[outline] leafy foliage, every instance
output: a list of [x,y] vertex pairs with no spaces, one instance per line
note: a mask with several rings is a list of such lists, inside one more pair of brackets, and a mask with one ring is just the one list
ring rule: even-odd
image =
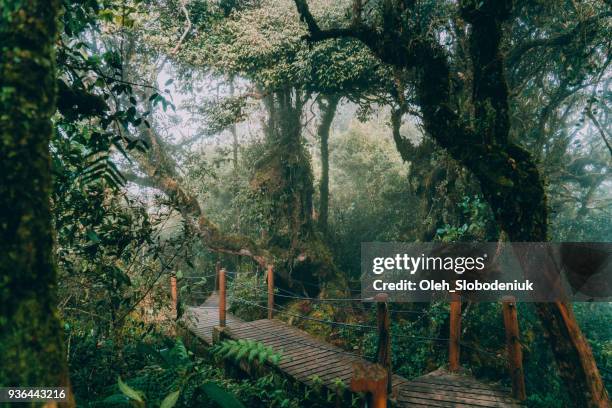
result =
[[[56,46],[58,106],[53,122],[55,133],[50,145],[54,180],[52,206],[59,274],[59,309],[64,319],[72,381],[79,405],[240,406],[233,394],[247,406],[293,406],[331,403],[337,395],[332,393],[321,403],[312,389],[290,394],[287,383],[271,375],[247,382],[228,379],[208,361],[191,354],[175,336],[166,281],[169,276],[179,277],[180,298],[196,306],[212,288],[212,280],[185,280],[211,272],[217,259],[239,271],[253,271],[253,263],[234,256],[214,254],[201,239],[237,233],[267,250],[268,260],[279,261],[279,270],[298,281],[326,262],[338,267],[339,274],[316,276],[326,288],[355,283],[359,275],[360,242],[401,240],[482,241],[499,239],[500,231],[478,184],[423,132],[423,111],[419,109],[411,79],[427,66],[401,73],[382,63],[360,42],[345,38],[312,44],[303,41],[304,30],[292,1],[218,1],[64,0],[63,32]],[[609,153],[605,143],[610,116],[609,6],[601,2],[519,1],[505,33],[511,138],[536,157],[539,171],[546,176],[552,238],[559,240],[611,240]],[[447,305],[400,305],[393,321],[393,370],[412,378],[444,364],[448,318]],[[436,39],[452,61],[450,109],[475,129],[484,125],[470,120],[471,99],[467,40],[456,2],[421,1],[400,21],[406,28]],[[462,363],[479,376],[507,382],[499,305],[474,304],[465,312]],[[530,407],[571,406],[570,400],[551,363],[552,357],[532,307],[522,304],[520,313]],[[320,116],[315,103],[326,94],[341,99],[330,139],[330,220],[325,234],[312,226],[317,214],[312,210],[320,174],[319,135],[312,133]],[[603,373],[612,371],[610,305],[576,305],[576,313]],[[371,359],[377,340],[374,334],[289,317],[289,321]],[[247,319],[262,318],[265,310],[248,303],[263,304],[266,290],[263,279],[244,273],[231,283],[231,311]],[[375,316],[363,305],[336,306],[302,301],[285,305],[295,315],[372,324]],[[257,341],[224,341],[212,350],[219,357],[278,365],[282,355]],[[347,26],[350,1],[309,1],[313,13],[323,26]],[[367,2],[362,18],[368,24],[385,25],[384,2]],[[400,106],[406,109],[398,141],[387,124],[388,109]],[[192,195],[199,211],[191,220],[175,201],[181,194]],[[221,226],[216,230],[197,233],[203,214]],[[302,257],[316,253],[320,262],[303,266]],[[231,240],[231,253],[245,253],[238,240]],[[505,188],[510,180],[489,175]],[[311,245],[298,245],[297,234]],[[404,141],[411,147],[398,155]],[[347,385],[337,382],[338,395]],[[422,312],[419,318],[402,312]],[[182,187],[181,192],[161,187]],[[322,379],[312,379],[317,389]]]
[[218,356],[226,359],[231,358],[238,362],[244,359],[249,362],[258,361],[262,364],[266,362],[277,366],[282,357],[282,354],[267,346],[260,342],[250,339],[241,339],[237,340],[225,340],[219,343],[212,348],[212,353]]

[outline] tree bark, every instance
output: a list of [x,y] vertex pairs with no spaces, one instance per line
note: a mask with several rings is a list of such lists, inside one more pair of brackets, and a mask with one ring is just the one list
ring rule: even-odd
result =
[[53,238],[50,210],[51,176],[49,145],[53,130],[51,120],[56,104],[56,83],[54,45],[58,32],[59,0],[25,0],[3,2],[0,20],[0,36],[2,43],[0,62],[0,172],[2,179],[0,186],[0,314],[0,384],[4,386],[43,386],[48,387],[69,386],[68,373],[61,326],[56,307],[56,269],[53,257]]
[[319,228],[324,234],[327,233],[328,227],[329,197],[329,138],[331,126],[335,115],[338,103],[340,99],[337,95],[322,97],[326,100],[321,100],[319,104],[321,112],[321,120],[318,127],[318,135],[320,139],[321,171],[321,177],[319,185],[319,205],[318,224]]

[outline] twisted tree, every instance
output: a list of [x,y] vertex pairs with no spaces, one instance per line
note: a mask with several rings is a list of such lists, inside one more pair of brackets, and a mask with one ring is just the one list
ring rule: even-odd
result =
[[[477,179],[499,225],[512,241],[547,241],[548,211],[544,183],[537,165],[531,154],[510,138],[509,95],[504,69],[505,59],[502,50],[504,27],[513,15],[513,1],[462,1],[456,9],[452,4],[432,11],[429,4],[411,1],[385,1],[371,5],[368,13],[364,12],[364,2],[354,0],[350,26],[322,29],[310,10],[307,0],[295,0],[296,7],[309,31],[308,41],[315,42],[338,38],[353,38],[362,42],[382,61],[402,71],[409,71],[412,75],[415,104],[419,110],[425,131],[457,161],[467,168]],[[552,304],[538,304],[537,309],[569,393],[578,406],[609,406],[608,396],[589,346],[578,326],[569,303],[560,301]],[[441,40],[444,36],[447,18],[442,12],[450,13],[469,30],[467,55],[471,68],[467,73],[458,70],[462,65],[453,60],[454,55]],[[472,91],[466,103],[459,107],[453,96],[466,77]]]

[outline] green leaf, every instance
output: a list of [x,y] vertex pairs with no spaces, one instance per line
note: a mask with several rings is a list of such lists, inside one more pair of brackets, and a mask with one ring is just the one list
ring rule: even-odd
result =
[[98,236],[94,231],[90,230],[88,230],[87,233],[87,237],[94,243],[100,243],[100,240]]
[[269,353],[267,351],[263,351],[259,353],[258,358],[261,363],[265,363],[267,360],[269,356]]
[[281,359],[281,356],[279,354],[275,354],[271,356],[270,359],[269,359],[272,364],[276,366],[277,365],[278,365]]
[[240,360],[244,357],[246,356],[249,351],[249,349],[248,347],[244,347],[240,349],[236,356],[236,360]]
[[177,402],[179,397],[180,391],[181,390],[178,390],[167,395],[161,403],[160,408],[172,408]]
[[144,402],[140,393],[130,387],[122,381],[121,377],[118,377],[118,386],[121,392],[127,397],[140,403],[144,403]]
[[257,355],[258,355],[259,351],[257,348],[253,348],[249,353],[248,360],[250,362],[252,362]]
[[102,402],[115,405],[116,404],[120,404],[124,405],[128,403],[130,401],[129,400],[125,395],[121,394],[113,394],[103,399]]
[[217,384],[210,382],[202,384],[201,386],[203,390],[208,396],[211,399],[222,407],[225,408],[245,408],[243,404],[232,395],[221,388]]

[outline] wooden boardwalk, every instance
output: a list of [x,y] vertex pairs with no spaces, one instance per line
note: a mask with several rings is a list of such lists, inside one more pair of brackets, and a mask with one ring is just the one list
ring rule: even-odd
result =
[[[227,327],[226,332],[232,339],[251,339],[259,341],[281,353],[282,358],[278,367],[287,377],[306,385],[313,385],[313,380],[318,381],[331,390],[335,390],[338,379],[348,386],[351,380],[353,362],[363,361],[360,357],[331,345],[281,321],[264,319],[250,322],[245,322],[227,313]],[[393,377],[393,394],[400,407],[463,407],[467,408],[484,407],[519,407],[519,403],[510,397],[510,391],[495,385],[486,384],[464,374],[451,373],[443,369],[439,369],[424,376],[411,380],[395,375]],[[202,306],[187,308],[185,322],[187,329],[208,344],[212,344],[212,328],[218,325],[218,297],[213,293]]]
[[[219,311],[218,313],[219,297],[215,291],[201,306],[195,307],[188,307],[185,314],[184,320],[189,331],[194,334],[208,345],[212,345],[212,338],[213,328],[219,325]],[[228,313],[226,316],[226,322],[227,326],[232,327],[243,322],[242,320]]]

